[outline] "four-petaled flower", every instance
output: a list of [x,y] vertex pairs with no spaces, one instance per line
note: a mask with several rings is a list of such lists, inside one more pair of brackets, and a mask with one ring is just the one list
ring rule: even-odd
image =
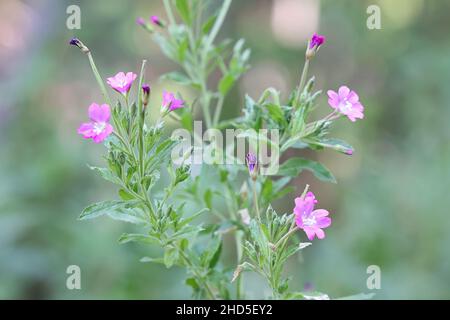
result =
[[134,80],[135,80],[137,76],[134,72],[129,72],[126,74],[123,72],[119,72],[113,77],[111,77],[107,78],[107,83],[115,90],[120,93],[124,95],[128,94]]
[[82,123],[78,129],[78,133],[82,135],[86,139],[92,138],[95,143],[101,143],[113,132],[113,128],[109,122],[111,114],[110,106],[106,104],[99,105],[93,102],[90,106],[88,111],[91,122],[87,123]]
[[325,36],[314,33],[309,43],[309,49],[317,49],[325,42],[326,38]]
[[341,86],[337,92],[330,90],[327,93],[329,98],[328,102],[331,107],[340,113],[348,117],[353,123],[356,119],[360,119],[364,118],[364,109],[363,105],[359,101],[359,97],[355,92],[350,90],[347,86]]
[[163,113],[170,111],[185,107],[184,106],[184,101],[180,99],[176,99],[174,94],[169,92],[163,91],[163,100],[161,109]]
[[329,227],[331,224],[331,218],[327,217],[330,213],[326,210],[322,209],[318,209],[314,210],[314,207],[317,202],[315,196],[312,192],[308,192],[303,199],[302,197],[295,198],[295,206],[294,211],[295,217],[295,221],[298,228],[303,229],[307,236],[310,241],[316,236],[320,239],[322,239],[326,236],[322,229]]

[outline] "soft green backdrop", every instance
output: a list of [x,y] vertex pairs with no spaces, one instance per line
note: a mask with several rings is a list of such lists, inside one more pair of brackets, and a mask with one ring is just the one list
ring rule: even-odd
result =
[[[301,261],[292,261],[288,268],[297,289],[309,284],[333,297],[371,291],[366,286],[368,265],[379,265],[382,273],[382,290],[374,290],[379,298],[399,299],[408,298],[450,299],[450,148],[450,88],[450,40],[448,36],[450,2],[434,0],[333,1],[295,0],[247,0],[234,2],[221,37],[244,38],[252,49],[251,71],[242,79],[225,106],[225,118],[238,114],[245,91],[256,97],[267,86],[274,86],[285,93],[298,82],[306,37],[316,30],[328,36],[310,70],[318,79],[318,87],[336,90],[340,84],[346,84],[358,92],[366,108],[365,119],[354,124],[342,119],[333,130],[335,134],[354,145],[357,153],[350,157],[327,151],[314,155],[334,172],[340,183],[334,185],[317,182],[310,174],[303,174],[293,182],[299,193],[308,182],[319,198],[321,207],[328,208],[334,218],[326,239],[305,250]],[[161,88],[165,85],[176,91],[172,84],[158,82],[158,76],[174,68],[160,53],[147,34],[135,24],[136,17],[163,13],[160,1],[97,0],[93,1],[35,1],[1,0],[0,8],[0,298],[88,299],[95,298],[118,299],[189,298],[189,291],[182,283],[183,271],[138,262],[153,249],[136,244],[118,245],[119,234],[132,227],[103,218],[95,221],[79,222],[77,218],[83,207],[95,201],[114,197],[114,189],[88,170],[86,163],[101,164],[102,147],[83,140],[76,133],[77,125],[86,118],[87,105],[101,98],[85,57],[66,43],[72,36],[77,35],[91,48],[103,75],[112,75],[119,71],[137,71],[141,60],[146,57],[151,65],[147,75],[153,86],[153,106],[157,111]],[[66,267],[72,264],[80,265],[82,274],[82,290],[66,290]],[[66,28],[66,9],[71,3],[81,6],[82,29],[73,31]],[[366,28],[367,8],[372,3],[381,7],[381,31]],[[257,276],[247,278],[250,298],[259,296],[260,282]],[[274,207],[279,211],[291,212],[294,194]],[[328,112],[326,99],[323,95],[318,115]]]

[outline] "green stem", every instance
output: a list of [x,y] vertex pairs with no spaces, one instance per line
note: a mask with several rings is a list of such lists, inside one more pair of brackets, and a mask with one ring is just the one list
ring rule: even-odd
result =
[[111,100],[101,77],[97,68],[95,64],[95,62],[92,55],[90,51],[88,51],[87,54],[89,59],[90,65],[95,77],[98,84],[100,88],[105,101],[106,101],[107,105],[108,103],[112,108],[111,103],[112,105]]
[[172,11],[170,4],[168,0],[165,0],[163,1],[166,12],[169,19],[169,21],[172,25],[177,23],[176,22]]
[[206,123],[207,130],[208,129],[212,127],[212,123],[210,111],[210,95],[207,89],[206,85],[206,81],[205,79],[202,83],[201,87],[202,103],[202,109]]
[[186,265],[193,273],[196,277],[197,278],[202,281],[206,291],[210,299],[215,300],[216,300],[216,298],[211,288],[208,283],[198,272],[195,267],[191,262],[189,258],[188,258],[180,247],[177,247],[178,250]]
[[300,101],[301,94],[307,77],[309,66],[309,59],[306,59],[304,65],[303,70],[301,76],[300,82],[297,91],[296,98],[294,102],[294,107],[298,106]]
[[[142,180],[144,177],[144,168],[145,164],[144,159],[144,137],[143,128],[145,121],[145,115],[143,111],[142,88],[144,76],[146,64],[147,60],[143,60],[142,62],[139,81],[138,94],[138,104],[139,126],[138,139],[138,143],[139,153],[138,151],[139,159],[139,172],[141,183],[142,185]],[[147,194],[146,190],[142,190],[146,192]]]
[[[225,19],[227,13],[230,7],[232,0],[225,0],[221,8],[217,18],[213,27],[211,31],[206,40],[206,41],[203,53],[203,58],[205,58],[209,51],[211,46],[215,39]],[[206,59],[202,59],[203,61]]]
[[261,223],[261,219],[259,207],[257,195],[256,185],[256,181],[252,179],[253,183],[253,198],[256,212],[259,223],[260,221]]
[[218,99],[217,104],[214,115],[213,122],[213,127],[215,128],[217,125],[219,121],[223,105],[224,101],[224,98],[221,94],[220,97]]

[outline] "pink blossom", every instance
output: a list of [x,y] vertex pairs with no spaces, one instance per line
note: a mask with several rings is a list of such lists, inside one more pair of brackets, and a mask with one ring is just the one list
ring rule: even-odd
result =
[[309,45],[309,49],[317,48],[321,46],[321,45],[325,43],[326,37],[322,35],[320,35],[316,33],[314,33],[310,41]]
[[90,106],[88,111],[91,122],[87,123],[82,123],[78,129],[78,133],[82,135],[86,139],[92,138],[95,143],[100,143],[104,141],[113,131],[113,127],[109,123],[110,117],[111,115],[110,106],[106,104],[99,105],[93,102]]
[[331,224],[331,218],[327,217],[330,213],[326,210],[322,209],[318,209],[314,210],[314,207],[317,202],[315,196],[312,192],[308,192],[304,198],[299,197],[295,199],[295,204],[294,213],[296,217],[296,225],[301,229],[303,229],[307,236],[310,241],[316,236],[320,239],[325,238],[325,234],[322,229],[329,227]]
[[164,112],[168,111],[172,111],[184,107],[184,101],[180,99],[176,99],[173,93],[163,91],[163,96],[162,109]]
[[356,119],[360,119],[364,118],[364,109],[363,105],[359,101],[359,97],[355,92],[350,90],[347,86],[341,86],[337,92],[330,90],[327,93],[329,98],[328,102],[331,107],[340,113],[348,117],[353,123]]
[[137,76],[134,72],[129,72],[126,74],[123,72],[119,72],[113,77],[107,78],[107,82],[113,89],[122,94],[126,95],[129,91],[134,80],[135,80]]

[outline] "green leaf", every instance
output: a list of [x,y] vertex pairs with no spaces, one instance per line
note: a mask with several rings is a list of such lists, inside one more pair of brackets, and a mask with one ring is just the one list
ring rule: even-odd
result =
[[93,204],[84,209],[80,215],[79,220],[85,220],[95,218],[104,215],[106,215],[113,219],[137,224],[143,224],[147,223],[143,218],[135,214],[135,210],[132,208],[137,205],[139,201],[128,201],[114,200],[112,201],[106,201]]
[[140,262],[145,263],[155,263],[164,264],[164,259],[162,258],[143,257],[140,260]]
[[122,181],[112,173],[109,169],[105,168],[96,167],[88,165],[88,166],[91,170],[96,171],[100,174],[102,178],[113,183],[118,185],[122,185]]
[[323,165],[318,162],[302,158],[290,158],[282,164],[279,168],[277,175],[285,176],[289,176],[293,177],[298,176],[299,173],[304,170],[308,170],[312,172],[315,176],[317,178],[322,181],[336,183],[336,179],[328,169]]
[[189,25],[191,22],[190,10],[188,2],[188,0],[176,0],[175,3],[175,5],[180,16],[184,21],[185,23]]
[[178,258],[178,253],[176,249],[177,248],[170,248],[166,250],[164,256],[164,263],[167,268],[168,268],[172,267]]
[[159,46],[164,54],[165,55],[170,59],[174,61],[177,61],[178,56],[177,55],[176,50],[174,47],[165,37],[158,33],[154,33],[154,40]]
[[217,18],[217,14],[210,16],[207,21],[203,24],[202,28],[202,32],[204,35],[208,34],[211,30]]
[[271,119],[275,121],[277,123],[283,125],[287,125],[286,120],[282,111],[281,106],[278,105],[273,103],[268,103],[270,104],[265,104],[264,106],[267,110]]
[[230,89],[231,89],[235,82],[235,78],[233,75],[229,74],[225,74],[221,80],[220,81],[218,86],[219,92],[220,92],[222,96],[226,96]]
[[130,242],[139,242],[149,244],[160,244],[160,240],[152,236],[143,234],[129,234],[125,233],[120,236],[119,240],[118,240],[120,244],[122,244]]
[[212,207],[212,197],[213,193],[212,193],[211,189],[209,189],[205,191],[204,196],[204,200],[206,205],[208,209],[211,209]]
[[218,245],[214,252],[211,259],[210,260],[209,264],[209,268],[212,269],[216,266],[219,260],[221,254],[222,248],[222,242],[223,241],[219,240]]
[[123,189],[120,189],[118,193],[122,200],[134,200],[135,198],[135,197]]
[[305,140],[305,142],[310,143],[308,144],[318,146],[320,147],[329,148],[348,155],[352,155],[354,153],[354,149],[351,145],[344,141],[339,139],[335,139],[333,138],[331,139],[321,139],[320,141],[312,140]]
[[160,79],[164,80],[168,80],[173,81],[179,84],[184,85],[189,85],[192,83],[191,79],[182,73],[175,71],[173,72],[167,73],[161,76]]
[[195,278],[187,278],[185,282],[188,286],[192,287],[193,290],[196,291],[200,289],[200,287],[197,282]]

